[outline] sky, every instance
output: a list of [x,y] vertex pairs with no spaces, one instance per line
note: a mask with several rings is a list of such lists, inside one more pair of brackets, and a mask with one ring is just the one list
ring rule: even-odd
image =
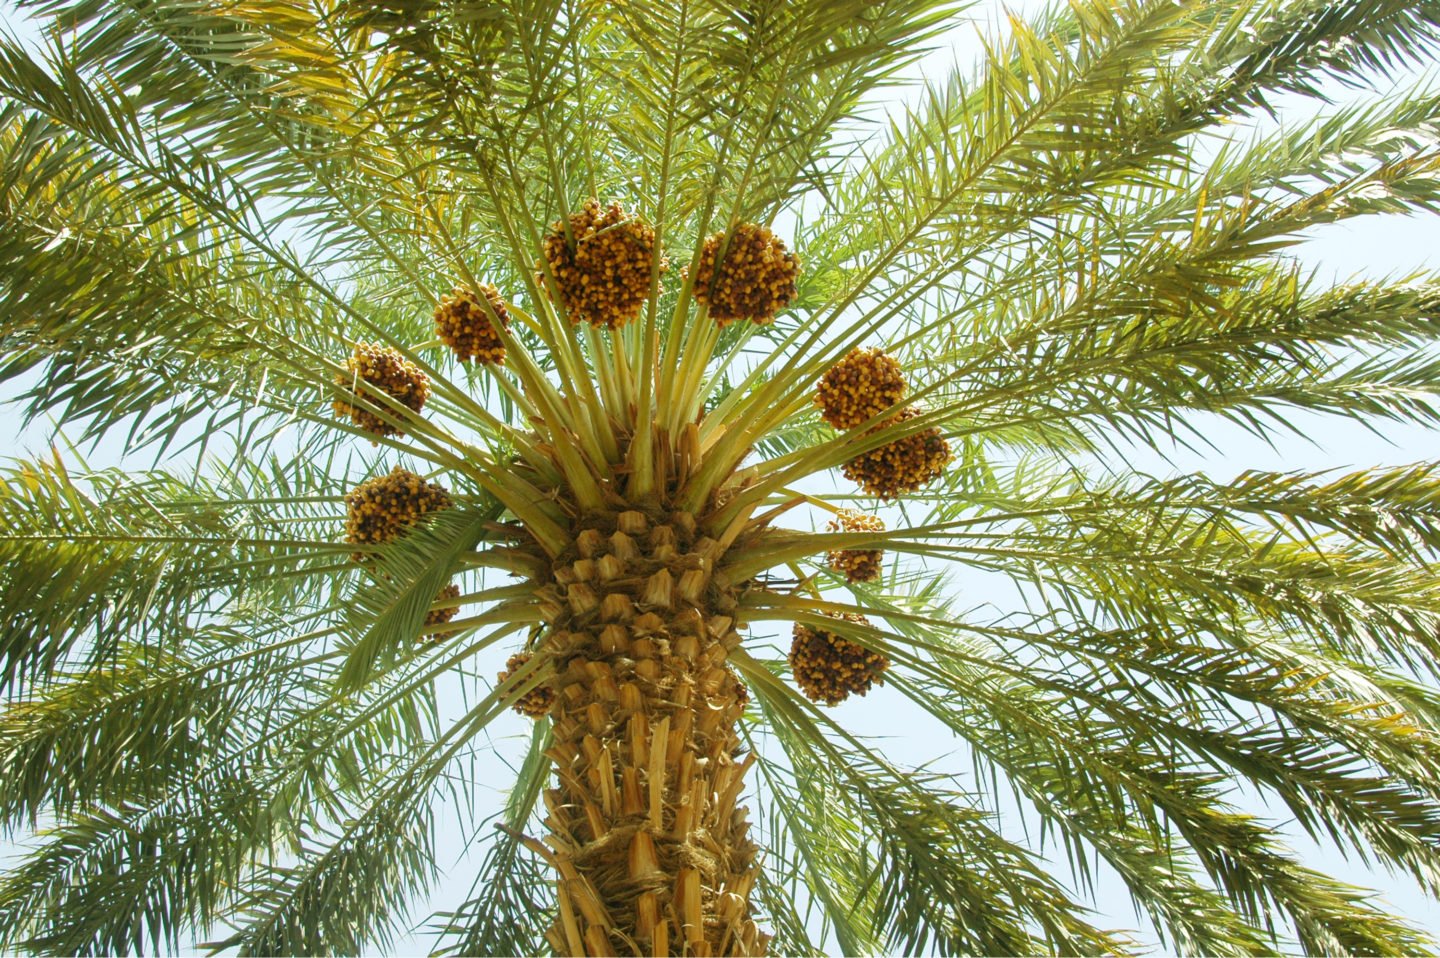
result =
[[[1135,450],[1128,464],[1135,470],[1161,476],[1198,470],[1224,479],[1251,468],[1312,470],[1403,463],[1435,458],[1435,433],[1415,427],[1386,427],[1378,433],[1318,416],[1298,415],[1299,433],[1268,443],[1221,423],[1206,432],[1215,449]],[[1323,228],[1295,249],[1293,253],[1323,276],[1397,276],[1440,264],[1440,222],[1424,217],[1368,218]],[[836,719],[872,737],[893,761],[915,765],[936,761],[962,769],[969,766],[955,739],[914,735],[915,717],[899,696],[883,690],[838,708]],[[1440,935],[1440,912],[1408,879],[1374,872],[1358,862],[1345,860],[1333,849],[1316,846],[1297,834],[1293,841],[1314,867],[1381,891],[1394,910]],[[979,48],[976,31],[990,32],[1000,20],[1002,5],[994,0],[982,0],[971,9],[969,20],[937,40],[936,49],[908,70],[908,79],[942,80],[954,64],[970,64]],[[511,776],[505,760],[513,761],[528,733],[525,720],[507,717],[488,733],[497,751],[476,756],[476,802],[483,807],[497,805]],[[1102,926],[1136,928],[1137,919],[1123,886],[1101,868],[1094,903]],[[434,908],[452,907],[463,898],[470,884],[463,854],[439,863],[446,871],[430,899]],[[43,453],[52,439],[48,425],[40,422],[0,440],[0,455]],[[916,98],[915,88],[889,90],[874,103],[876,111],[893,111]],[[464,849],[469,837],[452,821],[446,820],[439,845],[445,849]],[[1281,101],[1281,120],[1296,118],[1314,109],[1312,102],[1291,98]],[[423,953],[429,936],[402,937],[393,950],[398,954]],[[0,21],[15,30],[25,31],[9,0],[0,0]],[[1003,7],[1022,15],[1043,7],[1034,0],[1012,1]],[[987,598],[980,582],[954,581],[956,589]],[[1395,78],[1400,88],[1421,79],[1423,70]],[[1247,808],[1266,817],[1284,819],[1250,799]],[[101,446],[93,462],[115,457],[113,449]],[[1009,825],[1016,825],[1014,807],[1001,809]],[[416,913],[417,922],[426,916],[423,904]]]

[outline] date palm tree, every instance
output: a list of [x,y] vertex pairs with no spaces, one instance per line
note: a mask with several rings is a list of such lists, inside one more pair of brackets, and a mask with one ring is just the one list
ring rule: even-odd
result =
[[[1440,463],[1327,474],[1144,475],[1126,464],[1139,451],[1336,417],[1373,425],[1437,422],[1440,274],[1324,282],[1285,254],[1310,226],[1440,205],[1440,96],[1421,87],[1239,137],[1282,96],[1369,85],[1433,53],[1440,30],[1436,0],[1073,0],[988,42],[977,68],[932,85],[886,124],[867,112],[874,96],[963,12],[947,0],[496,0],[33,0],[41,42],[0,42],[0,373],[28,417],[51,416],[78,444],[129,452],[116,466],[88,466],[76,447],[10,463],[0,478],[0,814],[20,853],[0,878],[0,949],[72,954],[174,949],[198,939],[245,954],[352,953],[390,942],[437,877],[440,813],[473,826],[474,892],[433,915],[439,953],[467,954],[1062,953],[1129,952],[1137,939],[1096,925],[1083,885],[1122,884],[1169,951],[1203,954],[1414,954],[1437,946],[1358,887],[1308,866],[1247,794],[1318,838],[1440,894]],[[921,716],[971,763],[905,768],[864,730],[868,711]],[[484,751],[512,707],[531,717],[527,751],[512,769]],[[474,798],[504,772],[505,802],[492,822]],[[983,604],[955,576],[1018,596]]]

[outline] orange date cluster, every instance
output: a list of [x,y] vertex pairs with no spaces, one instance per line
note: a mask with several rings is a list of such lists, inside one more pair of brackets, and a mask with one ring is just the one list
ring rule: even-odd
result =
[[[941,475],[953,457],[948,442],[937,427],[930,427],[866,452],[844,463],[841,468],[844,476],[861,487],[864,492],[886,500],[917,491]],[[923,414],[920,410],[909,407],[885,425],[903,423]]]
[[[899,363],[879,348],[863,349],[856,347],[820,378],[814,400],[825,422],[838,430],[850,430],[868,421],[905,398],[909,390]],[[948,443],[938,428],[932,426],[863,453],[842,464],[842,473],[869,494],[888,499],[919,490],[942,474],[953,457]],[[923,414],[913,406],[904,408],[867,431],[866,435],[904,423]]]
[[[452,606],[444,606],[437,609],[433,609],[428,612],[424,621],[424,626],[430,630],[449,623],[460,612],[458,603]],[[451,582],[443,588],[435,597],[435,602],[450,601],[458,600],[461,594],[460,586]],[[444,637],[443,633],[430,633],[427,637],[433,641]]]
[[[518,713],[538,719],[549,712],[554,700],[554,693],[547,685],[542,683],[524,694],[514,703],[513,708]],[[531,658],[531,654],[522,652],[509,656],[506,665],[506,670],[498,673],[498,680],[503,683],[509,680],[511,676],[520,670]]]
[[859,425],[907,396],[908,387],[898,362],[879,348],[861,349],[856,347],[820,378],[814,402],[820,407],[822,419],[834,429],[847,430]]

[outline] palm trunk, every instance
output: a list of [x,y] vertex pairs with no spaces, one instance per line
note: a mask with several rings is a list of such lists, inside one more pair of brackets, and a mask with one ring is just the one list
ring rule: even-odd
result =
[[552,862],[558,873],[559,919],[547,935],[557,953],[579,955],[763,955],[766,940],[752,919],[749,897],[757,873],[756,848],[747,835],[746,809],[736,806],[752,756],[742,756],[736,726],[745,704],[745,688],[724,660],[739,638],[733,627],[734,598],[710,582],[720,545],[697,532],[693,516],[674,512],[657,524],[636,510],[591,522],[575,537],[574,552],[554,565],[554,584],[543,591],[558,610],[543,650],[554,658],[554,758],[559,786],[546,791]]

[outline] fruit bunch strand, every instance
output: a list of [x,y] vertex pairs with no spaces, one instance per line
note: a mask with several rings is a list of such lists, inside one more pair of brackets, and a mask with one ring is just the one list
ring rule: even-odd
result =
[[713,234],[703,244],[695,275],[693,295],[697,302],[707,307],[709,317],[722,327],[734,322],[747,320],[758,325],[768,324],[796,298],[796,281],[800,271],[798,257],[786,250],[785,244],[766,227],[751,223],[737,224],[727,243],[724,231]]

